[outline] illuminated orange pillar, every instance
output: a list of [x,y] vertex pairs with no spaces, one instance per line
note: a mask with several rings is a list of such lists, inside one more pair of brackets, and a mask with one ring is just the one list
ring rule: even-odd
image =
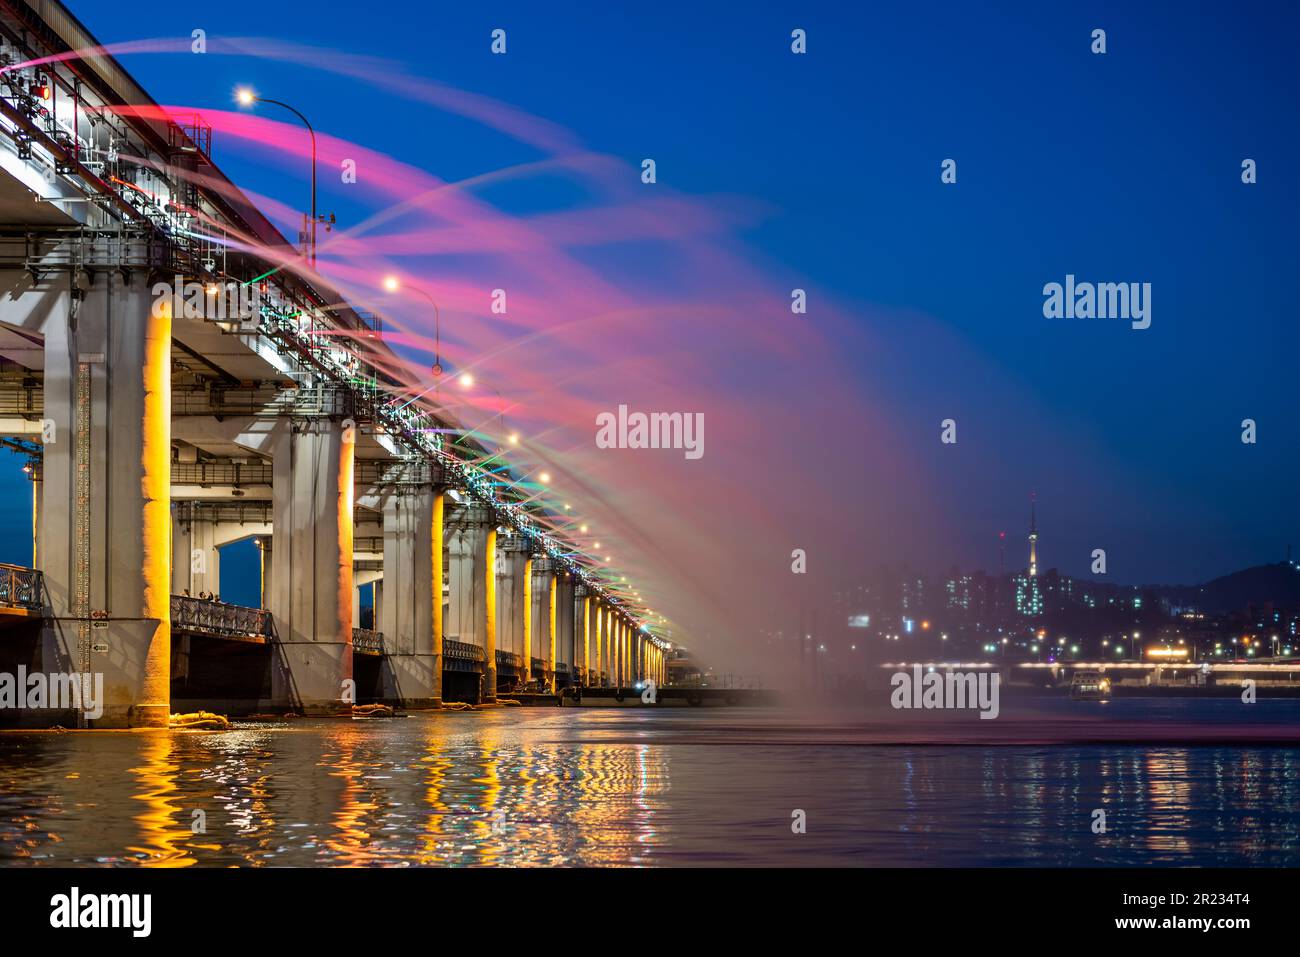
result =
[[597,600],[595,604],[594,615],[595,630],[594,635],[594,645],[595,661],[594,666],[596,673],[593,683],[597,686],[603,686],[604,682],[603,676],[606,670],[604,649],[605,613],[603,603]]
[[625,625],[620,617],[617,624],[617,640],[618,682],[618,686],[623,687],[626,683],[626,655],[625,632]]
[[582,628],[582,672],[580,680],[580,684],[585,686],[590,683],[591,660],[590,655],[590,640],[591,636],[590,629],[591,622],[590,610],[591,599],[584,594],[582,598],[582,610],[581,614]]
[[[171,379],[172,317],[169,309],[151,309],[143,331],[141,443],[141,520],[143,592],[141,616],[152,631],[144,661],[144,674],[138,701],[131,710],[129,722],[134,726],[154,727],[167,725],[170,713],[171,651],[170,593],[171,524],[170,472],[171,446]],[[137,309],[144,305],[137,299],[133,300]]]
[[4,301],[27,299],[47,316],[43,329],[43,414],[55,430],[43,449],[36,556],[43,578],[52,626],[41,640],[45,671],[103,677],[99,707],[84,709],[87,725],[106,728],[166,727],[170,711],[172,518],[170,494],[172,302],[169,283],[161,283],[167,294],[156,299],[142,272],[127,276],[112,269],[90,277],[74,272],[52,272],[13,282]]
[[548,661],[550,665],[550,676],[549,688],[552,693],[556,691],[557,640],[557,611],[558,575],[552,571],[549,576],[548,614],[549,619]]

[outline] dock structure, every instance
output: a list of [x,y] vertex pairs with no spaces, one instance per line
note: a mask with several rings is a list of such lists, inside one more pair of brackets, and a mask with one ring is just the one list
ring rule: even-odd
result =
[[[198,115],[183,123],[164,112],[110,55],[88,51],[99,45],[62,4],[48,0],[5,0],[0,18],[0,441],[26,453],[33,486],[33,561],[0,573],[0,669],[103,675],[105,703],[93,727],[163,727],[177,710],[330,715],[367,702],[436,709],[445,699],[484,703],[526,686],[548,693],[663,678],[666,644],[598,559],[557,535],[531,502],[477,464],[490,449],[385,371],[400,367],[377,318],[353,307],[314,270],[314,258],[294,248],[212,161],[212,132]],[[256,608],[221,603],[221,547],[251,537],[259,546],[262,600]],[[358,588],[373,588],[374,617],[363,629]]]

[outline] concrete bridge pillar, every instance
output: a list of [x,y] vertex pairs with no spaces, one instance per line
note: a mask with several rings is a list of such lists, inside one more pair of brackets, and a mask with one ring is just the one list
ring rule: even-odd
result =
[[216,543],[215,522],[194,516],[189,507],[189,503],[179,502],[172,505],[172,529],[171,593],[178,595],[187,594],[194,598],[206,592],[220,597],[220,553]]
[[555,682],[554,672],[555,656],[555,602],[553,561],[546,557],[538,556],[533,558],[531,565],[531,632],[536,656],[545,662],[545,679],[548,689],[554,692]]
[[386,497],[383,506],[384,578],[389,584],[377,626],[384,636],[383,702],[413,708],[439,707],[441,703],[441,661],[434,648],[434,604],[441,599],[442,538],[433,536],[442,509],[443,493],[432,484],[400,485],[398,491]]
[[629,684],[629,636],[626,622],[620,618],[618,625],[618,651],[619,673],[619,686],[625,686]]
[[625,669],[626,665],[625,646],[625,630],[623,621],[616,617],[615,622],[615,652],[616,686],[621,687],[626,684]]
[[577,684],[576,674],[579,663],[575,650],[574,583],[571,573],[567,571],[560,571],[555,574],[553,581],[553,596],[556,653],[557,660],[567,664],[570,683]]
[[593,598],[590,604],[592,619],[592,632],[591,636],[593,657],[593,668],[595,673],[591,683],[595,686],[602,686],[604,682],[601,676],[607,667],[604,647],[606,626],[605,605],[597,598]]
[[53,274],[25,295],[43,297],[51,309],[44,325],[44,414],[56,431],[44,449],[39,560],[56,620],[42,641],[42,670],[103,674],[103,716],[88,723],[96,727],[166,727],[170,709],[170,410],[171,318],[169,306],[155,310],[145,275],[112,272],[81,279],[73,289],[67,273]]
[[611,610],[611,683],[617,687],[622,685],[621,675],[622,661],[621,653],[622,649],[622,631],[621,622],[615,613]]
[[574,584],[574,642],[576,662],[573,667],[575,684],[582,688],[590,684],[591,654],[591,602],[585,585]]
[[[498,540],[496,558],[496,580],[498,644],[501,649],[524,658],[526,652],[525,622],[529,607],[525,602],[525,576],[529,568],[529,554],[530,546],[526,538],[516,535],[502,537]],[[521,677],[527,674],[527,668],[521,668]]]
[[482,697],[486,701],[495,700],[496,678],[495,542],[496,532],[489,509],[484,506],[461,504],[454,508],[448,524],[449,600],[446,633],[457,640],[479,646],[484,651],[484,676]]
[[600,608],[599,651],[599,663],[603,676],[600,683],[604,686],[610,686],[613,674],[612,649],[612,625],[613,621],[610,608],[607,603],[601,601]]
[[352,680],[353,500],[353,431],[349,423],[320,418],[277,422],[273,439],[273,522],[275,534],[270,611],[273,615],[287,670],[277,672],[273,688],[275,703],[299,707],[307,714],[333,714],[346,704],[344,683]]
[[619,679],[618,683],[620,687],[628,685],[628,656],[627,652],[628,640],[626,622],[619,617],[617,627],[617,650]]

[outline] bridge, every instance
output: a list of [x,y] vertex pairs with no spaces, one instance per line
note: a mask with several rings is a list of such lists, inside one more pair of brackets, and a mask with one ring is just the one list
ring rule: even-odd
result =
[[[518,687],[623,686],[664,675],[666,643],[645,626],[647,615],[580,545],[557,536],[536,503],[512,489],[503,449],[490,449],[432,400],[417,397],[389,371],[404,366],[384,341],[380,320],[348,304],[311,266],[313,256],[293,247],[212,161],[212,132],[200,117],[169,119],[110,55],[73,53],[98,45],[65,7],[51,0],[0,0],[0,440],[28,451],[33,491],[33,568],[0,574],[0,613],[33,617],[41,626],[32,640],[0,642],[0,668],[103,674],[106,704],[96,727],[161,727],[173,711],[210,705],[233,713],[281,710],[325,716],[368,701],[432,709],[451,699],[487,704]],[[245,609],[198,597],[220,594],[220,547],[252,537],[259,544],[261,607]],[[358,588],[374,585],[374,628],[362,629]]]

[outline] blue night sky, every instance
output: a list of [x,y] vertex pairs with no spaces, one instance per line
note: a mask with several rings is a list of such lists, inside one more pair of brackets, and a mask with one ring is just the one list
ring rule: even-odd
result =
[[[1190,582],[1281,557],[1297,530],[1292,483],[1300,455],[1290,370],[1296,351],[1297,80],[1293,45],[1300,13],[1281,4],[942,4],[748,4],[728,12],[705,4],[440,4],[395,0],[373,7],[350,3],[232,0],[201,8],[151,2],[125,17],[120,3],[75,2],[72,9],[103,43],[190,34],[272,37],[401,61],[413,73],[501,100],[567,128],[586,146],[634,163],[654,155],[661,178],[687,194],[733,194],[759,200],[766,214],[744,238],[766,261],[864,316],[889,317],[870,333],[890,362],[861,361],[863,381],[899,432],[923,435],[938,507],[960,516],[928,545],[929,570],[996,565],[996,531],[1022,541],[1029,489],[1038,491],[1043,565],[1082,574],[1098,538],[1109,545],[1114,580]],[[158,102],[228,110],[239,83],[294,103],[326,131],[454,179],[536,158],[528,147],[462,118],[385,96],[346,78],[248,58],[166,54],[121,58]],[[1081,280],[1152,283],[1152,328],[1133,332],[1126,323],[1043,318],[1041,287],[1071,272]],[[3,560],[29,562],[20,457],[4,460]],[[213,156],[240,185],[293,203],[306,186],[281,167],[263,168],[224,153],[218,137]],[[563,206],[566,199],[521,181],[491,191],[490,201],[516,214]],[[320,205],[348,223],[364,214],[325,179]],[[951,415],[960,423],[957,450],[938,446],[938,422]],[[509,30],[509,56],[484,55],[492,27]],[[808,30],[809,54],[793,58],[787,45],[794,26]],[[957,159],[958,184],[939,183],[941,160]],[[1108,31],[1106,56],[1089,53],[1094,27]],[[1240,442],[1240,421],[1258,421],[1259,444]],[[1241,161],[1257,160],[1259,184],[1241,184]]]

